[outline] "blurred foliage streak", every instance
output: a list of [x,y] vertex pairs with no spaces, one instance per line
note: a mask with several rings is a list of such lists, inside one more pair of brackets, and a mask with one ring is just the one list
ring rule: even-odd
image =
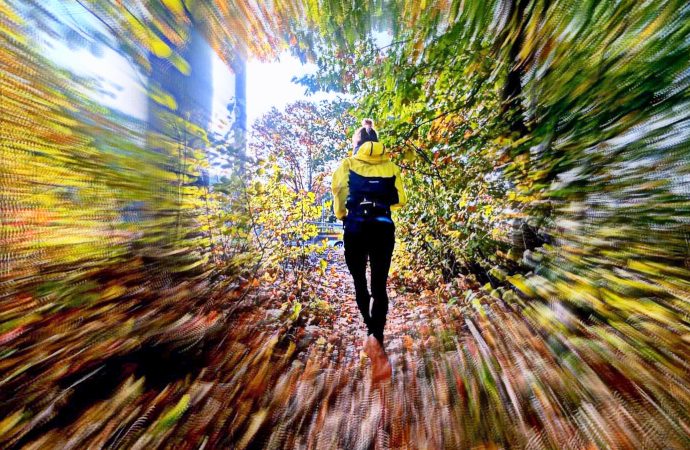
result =
[[[102,363],[155,345],[186,348],[218,327],[222,319],[214,300],[250,284],[240,276],[253,267],[239,219],[234,241],[228,239],[225,198],[209,186],[207,150],[219,149],[233,156],[242,156],[237,134],[215,134],[209,131],[210,85],[210,56],[213,49],[229,65],[237,68],[237,60],[250,53],[264,57],[278,48],[267,41],[247,40],[245,36],[263,36],[261,23],[247,17],[250,12],[237,2],[217,8],[203,2],[114,2],[98,1],[80,2],[0,1],[0,374],[0,443],[16,443],[64,406],[74,391],[61,389],[102,367]],[[146,121],[130,117],[95,100],[93,93],[108,91],[101,79],[77,75],[49,58],[45,50],[55,43],[86,49],[99,56],[106,48],[125,58],[149,99]],[[230,121],[236,120],[237,108],[232,107]]]
[[[459,396],[472,403],[473,428],[466,435],[511,444],[509,436],[520,435],[525,446],[563,448],[569,433],[568,446],[687,447],[689,430],[690,275],[690,4],[685,0],[460,0],[158,1],[85,0],[63,1],[0,0],[0,411],[0,447],[29,442],[67,406],[79,384],[119,357],[148,357],[150,348],[194,352],[215,340],[249,287],[278,282],[271,296],[281,300],[293,327],[300,317],[303,298],[328,310],[307,283],[327,275],[313,220],[323,216],[322,182],[331,159],[345,156],[337,140],[355,130],[350,117],[373,116],[380,136],[405,172],[410,202],[396,217],[399,240],[393,274],[402,282],[457,289],[449,300],[474,340],[460,351],[465,377],[452,375]],[[293,104],[287,112],[273,111],[257,125],[259,161],[246,155],[241,93],[229,107],[224,130],[213,129],[210,117],[210,59],[214,53],[239,76],[247,56],[267,60],[285,51],[318,64],[319,71],[298,81],[311,90],[336,90],[352,94],[356,104]],[[74,74],[47,56],[52,41],[102,54],[106,49],[124,58],[148,98],[146,120],[135,119],[94,99],[109,92],[102,79]],[[189,394],[168,390],[141,400],[126,433],[119,427],[107,440],[114,447],[136,437],[151,412],[159,417],[139,442],[159,442],[192,404]],[[245,433],[240,446],[248,446],[270,415],[263,405],[249,422],[253,399],[242,398],[230,433]],[[503,331],[493,318],[511,313],[512,327],[530,351],[507,350],[485,330]],[[242,376],[227,372],[218,404],[209,401],[208,411],[227,409],[219,403]],[[266,376],[277,336],[255,357]],[[248,350],[238,343],[222,362],[232,369]],[[118,402],[143,390],[140,381],[127,382]],[[266,389],[266,377],[256,376],[247,395]],[[628,407],[597,414],[605,399]],[[529,365],[539,354],[555,371]],[[514,419],[515,410],[521,422],[503,428],[490,425]],[[211,183],[211,168],[226,171],[217,183]],[[281,378],[282,387],[301,379],[299,374]]]

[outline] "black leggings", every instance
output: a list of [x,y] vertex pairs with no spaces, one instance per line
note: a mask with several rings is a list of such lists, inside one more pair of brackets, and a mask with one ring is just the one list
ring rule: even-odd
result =
[[[368,330],[368,334],[372,334],[383,344],[383,331],[385,326],[388,309],[388,301],[386,286],[395,240],[395,225],[390,222],[376,222],[360,223],[355,227],[345,224],[344,239],[345,260],[354,281],[357,304]],[[367,259],[371,265],[371,295],[373,302],[370,316],[370,296],[367,286],[366,275]]]

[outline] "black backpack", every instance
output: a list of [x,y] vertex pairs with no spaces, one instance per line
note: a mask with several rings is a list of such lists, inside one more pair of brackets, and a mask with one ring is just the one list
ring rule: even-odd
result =
[[350,169],[349,176],[349,195],[346,204],[348,211],[348,217],[356,218],[360,221],[373,219],[390,218],[391,214],[390,209],[391,205],[398,203],[399,199],[397,190],[395,186],[395,176],[387,177],[366,177],[358,174]]

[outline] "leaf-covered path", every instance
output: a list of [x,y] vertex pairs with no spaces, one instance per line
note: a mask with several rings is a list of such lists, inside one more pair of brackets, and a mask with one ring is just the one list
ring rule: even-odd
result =
[[[290,312],[279,309],[279,284],[263,283],[212,341],[185,371],[186,353],[175,354],[156,373],[177,367],[176,374],[153,383],[134,372],[107,397],[82,409],[71,423],[54,427],[26,444],[25,448],[254,448],[365,449],[409,448],[420,449],[453,448],[682,448],[687,442],[688,428],[680,427],[630,380],[593,352],[583,355],[576,343],[536,331],[529,318],[510,305],[474,290],[463,304],[449,304],[443,297],[443,286],[410,291],[392,280],[389,287],[391,298],[386,344],[393,368],[391,380],[376,384],[370,382],[371,364],[361,351],[365,330],[357,312],[349,277],[340,254],[336,254],[316,291],[333,306],[331,312],[307,321],[286,319]],[[190,335],[211,336],[204,328],[207,321],[199,319],[184,326]]]

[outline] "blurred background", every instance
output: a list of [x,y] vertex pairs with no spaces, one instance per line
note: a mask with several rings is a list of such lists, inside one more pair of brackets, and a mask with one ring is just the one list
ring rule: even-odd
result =
[[[0,448],[689,448],[690,439],[690,5],[684,1],[542,0],[309,0],[0,0]],[[332,215],[330,178],[339,161],[350,155],[350,139],[363,117],[372,117],[379,137],[404,175],[409,204],[395,214],[397,238],[389,289],[391,304],[386,334],[394,377],[382,385],[371,384],[369,363],[359,355],[364,330],[342,255],[342,226]]]

